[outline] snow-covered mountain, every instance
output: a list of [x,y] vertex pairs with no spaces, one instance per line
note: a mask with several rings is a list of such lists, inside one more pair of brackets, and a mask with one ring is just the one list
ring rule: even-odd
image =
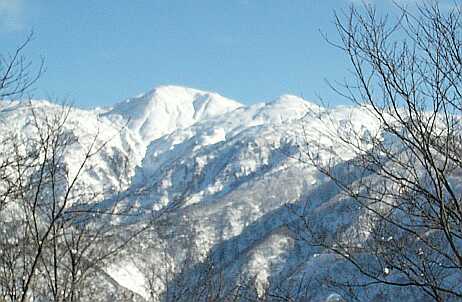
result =
[[189,127],[195,123],[233,110],[242,106],[240,103],[226,98],[216,93],[206,92],[194,89],[176,86],[161,86],[147,93],[126,100],[117,104],[109,111],[103,115],[128,123],[128,128],[136,134],[146,144],[162,136],[170,133],[177,129]]
[[[325,133],[353,133],[363,135],[364,141],[379,130],[379,124],[364,108],[348,107],[324,108],[296,96],[286,95],[269,102],[246,106],[214,93],[176,86],[162,86],[144,94],[116,104],[113,108],[93,110],[73,109],[67,127],[79,139],[66,156],[65,160],[70,169],[77,169],[80,155],[91,139],[97,135],[101,150],[83,176],[83,183],[93,190],[104,190],[109,187],[120,187],[117,197],[106,195],[94,202],[106,206],[114,203],[130,209],[136,216],[114,217],[114,224],[125,220],[138,226],[145,225],[152,212],[167,208],[172,209],[159,218],[152,230],[142,236],[106,270],[109,276],[121,286],[145,298],[157,300],[175,295],[175,288],[192,289],[205,271],[213,276],[214,280],[224,280],[223,292],[229,291],[240,279],[252,280],[257,291],[263,292],[268,284],[275,290],[290,292],[304,283],[304,295],[317,302],[336,298],[331,289],[320,281],[333,273],[342,278],[352,278],[351,267],[327,252],[307,245],[292,230],[298,224],[293,218],[293,212],[302,207],[319,227],[330,228],[335,235],[345,236],[361,228],[361,213],[354,204],[338,194],[336,187],[300,156],[300,147],[310,148],[310,141],[328,148],[342,149],[342,144],[334,139],[326,139]],[[0,104],[0,122],[27,136],[32,118],[29,106],[17,102]],[[59,106],[43,101],[33,101],[32,107],[48,112],[59,110]],[[364,299],[373,298],[381,292],[378,286],[376,291],[368,292]],[[342,152],[342,160],[350,159],[353,155],[346,149]],[[398,289],[396,294],[405,297],[410,294]],[[203,266],[212,262],[213,270]],[[182,299],[188,302],[187,293]]]

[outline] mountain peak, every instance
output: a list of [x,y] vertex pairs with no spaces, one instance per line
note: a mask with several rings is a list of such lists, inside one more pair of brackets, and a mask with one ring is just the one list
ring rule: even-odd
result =
[[306,107],[314,108],[318,108],[320,107],[316,104],[307,100],[302,97],[289,94],[285,94],[280,96],[274,100],[268,103],[269,104],[281,106],[298,107],[308,108]]
[[215,94],[212,92],[204,91],[188,87],[176,85],[161,85],[155,87],[151,90],[136,97],[136,98],[143,97],[152,97],[156,95],[161,96],[173,96],[177,97],[181,95],[185,95],[208,94]]
[[138,133],[143,141],[147,143],[163,135],[170,133],[178,128],[183,128],[188,127],[199,121],[231,111],[243,105],[235,101],[224,97],[216,93],[203,91],[186,87],[171,85],[166,86],[159,86],[148,92],[126,100],[115,105],[108,115],[119,115],[129,121],[128,127]]

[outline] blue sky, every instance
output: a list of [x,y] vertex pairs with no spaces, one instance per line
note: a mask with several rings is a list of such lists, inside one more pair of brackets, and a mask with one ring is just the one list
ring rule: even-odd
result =
[[303,96],[308,99],[317,100],[321,96],[328,102],[334,104],[345,102],[328,88],[325,80],[341,80],[348,75],[346,58],[341,51],[330,46],[321,35],[320,31],[335,39],[336,35],[333,19],[333,11],[347,8],[352,0],[148,0],[116,1],[101,0],[73,1],[51,0],[0,0],[0,53],[11,51],[33,28],[34,38],[27,51],[27,56],[37,62],[42,55],[46,60],[46,71],[37,84],[34,93],[36,97],[67,99],[82,107],[105,106],[148,90],[158,85],[173,84],[214,91],[247,104],[273,99],[282,94],[288,93]]

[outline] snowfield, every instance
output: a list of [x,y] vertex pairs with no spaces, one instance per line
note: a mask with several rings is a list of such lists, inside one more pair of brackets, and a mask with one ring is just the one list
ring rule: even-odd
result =
[[[363,108],[346,106],[327,109],[296,96],[285,95],[269,102],[246,106],[215,93],[177,86],[161,86],[149,92],[116,104],[111,108],[88,110],[74,108],[70,114],[68,129],[79,139],[66,154],[65,161],[71,175],[77,171],[83,151],[95,136],[101,148],[82,176],[82,190],[108,192],[93,201],[96,206],[115,206],[128,209],[133,215],[114,217],[112,223],[129,223],[134,228],[146,225],[154,212],[169,209],[148,232],[144,233],[105,270],[111,281],[148,301],[161,301],[183,292],[182,301],[188,301],[188,293],[207,273],[218,283],[221,279],[224,295],[242,280],[251,280],[258,293],[268,290],[282,294],[298,295],[306,301],[342,301],[342,293],[328,286],[324,279],[334,276],[338,280],[362,280],[348,263],[323,249],[308,245],[295,230],[304,228],[294,214],[302,212],[314,226],[327,229],[335,236],[355,236],[359,233],[368,234],[361,225],[362,214],[356,205],[339,193],[335,185],[317,171],[300,153],[300,148],[310,148],[310,142],[320,143],[327,149],[343,150],[341,160],[346,161],[354,155],[339,142],[325,137],[324,133],[361,134],[365,141],[379,130],[379,123]],[[20,135],[30,135],[32,118],[29,107],[19,102],[0,102],[0,122]],[[410,291],[398,288],[385,294],[381,286],[362,292],[361,301],[389,301],[386,297],[409,301],[420,298]],[[48,113],[59,110],[59,106],[45,101],[33,101],[31,105],[39,111]],[[110,194],[117,187],[117,197]],[[345,177],[351,177],[346,170]]]

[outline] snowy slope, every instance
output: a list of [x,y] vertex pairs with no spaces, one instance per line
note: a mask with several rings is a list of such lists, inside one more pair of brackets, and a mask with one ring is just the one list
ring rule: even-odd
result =
[[[333,186],[309,164],[300,159],[300,146],[309,147],[311,142],[321,143],[324,148],[342,149],[341,142],[327,139],[321,134],[358,133],[366,139],[378,131],[379,123],[363,108],[340,107],[327,109],[295,96],[285,95],[269,102],[246,106],[214,93],[176,86],[162,86],[142,95],[126,100],[108,109],[89,110],[73,109],[70,117],[69,130],[79,138],[79,143],[72,147],[65,160],[71,169],[76,169],[82,151],[97,134],[99,144],[107,142],[84,175],[82,183],[96,190],[117,186],[123,189],[116,199],[106,195],[100,206],[111,205],[115,200],[138,214],[137,219],[116,217],[114,223],[124,221],[144,225],[152,212],[168,207],[173,209],[161,219],[154,229],[143,236],[106,271],[117,283],[148,299],[149,292],[156,292],[156,299],[162,297],[166,288],[180,287],[186,281],[191,285],[195,284],[197,275],[204,270],[200,263],[208,254],[215,261],[214,275],[223,276],[230,287],[242,277],[256,277],[256,286],[261,292],[270,279],[279,284],[295,283],[306,277],[318,278],[330,270],[349,271],[347,266],[332,260],[332,255],[306,246],[295,237],[288,225],[294,223],[287,204],[298,206],[310,200],[309,212],[319,223],[331,227],[333,233],[360,228],[360,214],[351,204],[343,202]],[[0,103],[0,120],[27,136],[30,118],[30,108],[21,103]],[[332,293],[330,288],[313,287],[313,300],[322,302]],[[36,101],[32,105],[46,112],[58,111],[60,107],[44,101]],[[352,154],[345,149],[342,153],[343,160],[351,159]]]
[[1,140],[15,134],[19,140],[23,137],[33,137],[37,132],[36,122],[42,125],[55,119],[61,119],[68,114],[64,129],[70,137],[77,138],[66,150],[65,163],[71,179],[77,172],[79,167],[85,158],[85,154],[93,143],[93,152],[101,147],[101,151],[90,158],[86,168],[80,178],[82,187],[88,186],[95,192],[102,192],[127,185],[136,165],[144,154],[140,154],[140,142],[131,132],[124,128],[123,124],[116,123],[100,115],[99,110],[85,110],[58,105],[46,101],[35,100],[24,102],[1,102],[0,109],[0,123],[7,125],[0,134]]
[[0,102],[0,123],[5,126],[5,131],[0,132],[0,138],[18,134],[24,136],[32,136],[36,131],[34,114],[42,123],[47,119],[63,117],[69,110],[69,115],[65,124],[67,131],[78,138],[78,142],[69,147],[66,162],[71,176],[76,173],[89,147],[94,144],[93,149],[103,148],[92,157],[82,177],[82,183],[90,186],[93,191],[99,192],[127,186],[130,182],[135,169],[144,157],[146,146],[154,139],[180,128],[189,126],[197,122],[234,109],[240,107],[239,103],[225,98],[217,94],[193,89],[174,86],[165,86],[156,88],[150,92],[117,104],[113,108],[105,109],[86,110],[52,103],[45,100],[36,100],[20,102],[14,102],[4,101]]
[[243,105],[235,101],[223,97],[218,94],[194,89],[177,86],[161,86],[147,93],[126,100],[115,105],[113,109],[103,115],[105,115],[113,119],[122,118],[122,120],[128,123],[128,128],[138,135],[142,141],[146,144],[154,140],[179,128],[183,128],[188,127],[199,121],[233,110]]
[[[163,270],[165,263],[165,250],[169,250],[167,270],[179,266],[186,260],[184,251],[189,251],[195,259],[188,262],[200,261],[209,252],[225,255],[224,273],[232,280],[237,280],[236,272],[258,276],[261,288],[269,278],[285,274],[300,266],[299,262],[310,258],[309,251],[302,255],[293,252],[296,242],[284,227],[288,217],[285,207],[287,203],[298,203],[305,199],[308,192],[313,191],[326,181],[313,167],[299,160],[299,146],[313,140],[319,142],[321,134],[354,131],[367,137],[378,131],[378,125],[365,109],[342,107],[328,110],[294,96],[283,96],[273,101],[240,108],[196,123],[190,127],[178,129],[151,142],[141,163],[137,168],[130,187],[126,192],[125,201],[129,207],[145,213],[173,205],[177,209],[164,220],[167,227],[157,230],[158,234],[140,241],[141,250],[135,249],[137,268],[132,270],[135,277],[141,270],[147,277],[155,270]],[[326,140],[322,143],[328,148],[342,148],[339,142]],[[197,276],[198,268],[182,274]],[[330,293],[327,289],[317,297],[321,299]],[[344,160],[352,157],[345,149]],[[178,282],[172,277],[170,288]],[[320,121],[320,116],[327,117],[325,123]],[[329,215],[345,215],[343,212]],[[159,280],[159,292],[163,288]],[[151,251],[147,256],[145,250]]]

